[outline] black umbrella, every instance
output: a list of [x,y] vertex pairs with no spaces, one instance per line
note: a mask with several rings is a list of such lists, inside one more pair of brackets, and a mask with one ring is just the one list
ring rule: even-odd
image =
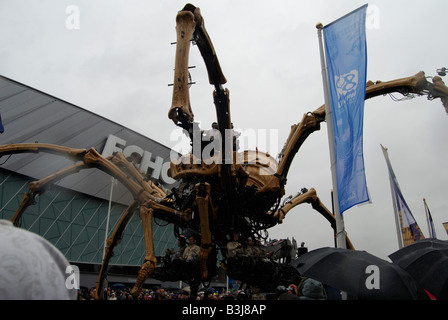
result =
[[171,286],[165,287],[162,286],[163,289],[173,292],[176,292],[182,289],[174,285],[169,285]]
[[448,299],[448,241],[444,241],[435,239],[422,239],[404,247],[388,256],[393,262],[401,267],[405,270],[426,290],[439,299]]
[[122,290],[126,289],[126,286],[124,284],[120,283],[117,283],[112,285],[109,287],[113,290]]
[[409,274],[398,266],[364,251],[325,247],[312,251],[303,255],[291,263],[300,273],[303,276],[312,278],[325,284],[343,291],[362,299],[381,299],[385,300],[394,299],[427,299],[425,292]]

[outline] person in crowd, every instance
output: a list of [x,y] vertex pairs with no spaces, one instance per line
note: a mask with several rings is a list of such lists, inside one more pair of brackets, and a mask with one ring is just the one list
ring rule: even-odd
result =
[[298,295],[299,293],[300,300],[325,300],[327,299],[325,290],[321,282],[314,279],[308,278],[303,278],[300,283],[297,289]]
[[186,242],[184,237],[183,236],[178,238],[178,248],[177,250],[173,249],[167,249],[167,254],[171,255],[170,256],[171,261],[173,261],[181,258],[185,250],[186,246]]
[[274,253],[274,251],[268,252],[262,246],[262,244],[260,240],[257,240],[254,247],[258,254],[258,256],[261,260],[265,261],[269,261],[273,259]]
[[290,284],[287,288],[283,286],[278,286],[276,290],[276,292],[277,290],[278,300],[300,300],[300,298],[298,295],[297,286],[293,284]]
[[117,298],[115,294],[115,292],[112,292],[108,300],[117,300]]
[[200,248],[195,242],[197,242],[196,241],[193,235],[188,238],[189,242],[189,245],[186,247],[182,256],[182,259],[187,262],[193,262],[197,260],[199,258]]
[[76,300],[78,295],[79,283],[73,268],[62,253],[52,244],[41,236],[29,231],[16,227],[9,220],[0,220],[0,300]]
[[254,292],[251,296],[251,300],[266,300],[266,296],[262,293],[261,294],[260,288],[261,287],[257,286],[255,287],[254,288]]
[[239,235],[238,233],[234,233],[233,236],[233,240],[227,243],[227,258],[236,258],[238,254],[242,251],[242,246],[240,242],[239,241]]

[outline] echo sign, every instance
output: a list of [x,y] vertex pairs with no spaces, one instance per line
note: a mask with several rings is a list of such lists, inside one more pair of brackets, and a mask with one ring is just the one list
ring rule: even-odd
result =
[[117,152],[121,152],[127,159],[131,158],[135,164],[137,164],[139,171],[144,174],[150,173],[151,178],[161,180],[163,184],[168,185],[174,184],[177,181],[169,177],[170,161],[164,162],[163,158],[159,156],[155,156],[153,159],[153,153],[143,150],[140,146],[132,145],[126,146],[126,140],[120,138],[110,134],[103,149],[102,156],[107,157],[112,155]]

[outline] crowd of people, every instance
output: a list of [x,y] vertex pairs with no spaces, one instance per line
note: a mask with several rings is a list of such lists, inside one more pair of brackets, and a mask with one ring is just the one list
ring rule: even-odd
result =
[[283,287],[281,288],[277,288],[278,300],[342,300],[342,297],[340,291],[334,288],[327,286],[319,281],[314,279],[305,277],[301,280],[299,284],[290,284],[288,288]]
[[[233,239],[227,243],[227,252],[226,257],[228,258],[245,257],[250,256],[263,259],[272,257],[273,252],[267,252],[261,248],[261,241],[257,240],[255,241],[250,237],[244,242],[240,241],[238,232],[233,234]],[[196,238],[193,236],[188,236],[188,244],[184,237],[180,237],[178,240],[178,250],[171,249],[167,249],[167,253],[170,257],[171,262],[178,260],[187,262],[196,260],[199,258],[200,248],[196,243]]]
[[[161,288],[157,289],[143,289],[141,293],[136,297],[132,296],[130,292],[132,290],[129,288],[121,288],[115,290],[109,287],[104,290],[104,299],[107,300],[185,300],[189,299],[189,293],[184,291],[180,292],[178,291],[174,291]],[[96,288],[87,289],[83,288],[78,291],[78,300],[94,300],[95,292]]]
[[[327,286],[316,280],[309,278],[303,278],[299,284],[291,284],[287,287],[283,286],[278,286],[276,292],[272,293],[265,293],[261,292],[259,287],[251,287],[251,290],[241,290],[237,287],[229,290],[224,289],[214,289],[212,288],[200,290],[194,298],[190,293],[188,288],[181,289],[175,288],[158,288],[144,289],[137,297],[133,297],[130,292],[130,288],[124,287],[114,290],[113,287],[107,287],[104,291],[104,299],[109,300],[170,300],[174,301],[179,300],[341,300],[341,295],[339,291],[333,288]],[[84,288],[78,291],[78,300],[94,300],[95,288],[88,289]]]
[[266,252],[262,247],[260,240],[253,240],[252,237],[248,237],[246,241],[242,242],[239,237],[239,233],[233,233],[233,239],[227,243],[227,258],[229,259],[240,257],[252,257],[255,259],[268,259],[272,258],[273,252]]
[[[67,278],[67,269],[70,265],[63,255],[47,241],[41,237],[24,230],[16,228],[8,221],[0,220],[0,236],[3,244],[8,244],[1,253],[4,258],[0,260],[5,268],[1,268],[4,281],[0,287],[0,297],[4,299],[28,299],[28,291],[36,292],[30,285],[39,284],[41,288],[50,285],[56,289],[39,291],[40,295],[31,297],[39,299],[65,299],[94,300],[96,288],[82,288],[77,291],[70,287],[73,283],[69,281],[72,275]],[[236,280],[229,289],[217,289],[208,288],[200,290],[197,295],[191,295],[189,290],[176,288],[144,288],[138,296],[131,295],[131,288],[113,286],[105,288],[103,298],[109,300],[244,300],[323,299],[331,298],[320,282],[308,279],[296,285],[292,284],[287,288],[278,288],[277,292],[271,293],[262,293],[258,287],[241,287],[241,282]],[[227,259],[238,257],[252,257],[256,259],[269,259],[269,253],[265,252],[258,244],[249,237],[246,242],[241,242],[236,232],[233,238],[227,245]],[[172,261],[178,260],[186,263],[199,259],[200,249],[194,236],[188,236],[188,244],[185,238],[180,238],[177,250],[172,249],[167,252]],[[39,266],[50,271],[51,279],[46,277],[48,273],[37,273],[30,269],[24,268],[27,266]],[[18,271],[10,266],[10,261],[20,261],[26,261],[23,269]],[[28,280],[27,286],[16,285],[22,278]],[[34,253],[41,252],[40,256]]]
[[[189,291],[183,290],[159,288],[147,289],[143,289],[141,293],[136,297],[133,297],[130,292],[130,288],[123,288],[115,290],[110,287],[104,290],[104,299],[109,300],[174,300],[172,301],[180,300],[266,300],[266,295],[256,290],[252,293],[249,294],[242,290],[219,290],[209,289],[198,292],[197,296],[193,298]],[[88,289],[84,288],[78,291],[78,300],[94,300],[95,288]]]

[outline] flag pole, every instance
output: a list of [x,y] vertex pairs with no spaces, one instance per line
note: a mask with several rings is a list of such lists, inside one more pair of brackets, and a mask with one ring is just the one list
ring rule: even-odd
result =
[[105,257],[105,253],[107,245],[108,234],[109,230],[109,225],[111,210],[112,201],[113,191],[113,187],[115,183],[115,178],[111,177],[111,181],[110,194],[108,207],[106,223],[105,236],[104,244],[103,249],[103,257]]
[[430,238],[432,235],[431,229],[430,222],[428,214],[428,212],[426,202],[424,197],[423,200],[424,205],[425,213],[428,229],[428,234]]
[[327,66],[325,60],[323,45],[323,24],[319,22],[316,26],[318,33],[320,55],[322,70],[322,75],[324,92],[326,115],[326,120],[328,131],[329,148],[330,154],[331,167],[333,190],[333,204],[336,223],[336,248],[346,248],[346,236],[343,218],[340,212],[336,172],[335,166],[336,166],[335,146],[334,139],[334,132],[333,115],[329,90],[327,71]]

